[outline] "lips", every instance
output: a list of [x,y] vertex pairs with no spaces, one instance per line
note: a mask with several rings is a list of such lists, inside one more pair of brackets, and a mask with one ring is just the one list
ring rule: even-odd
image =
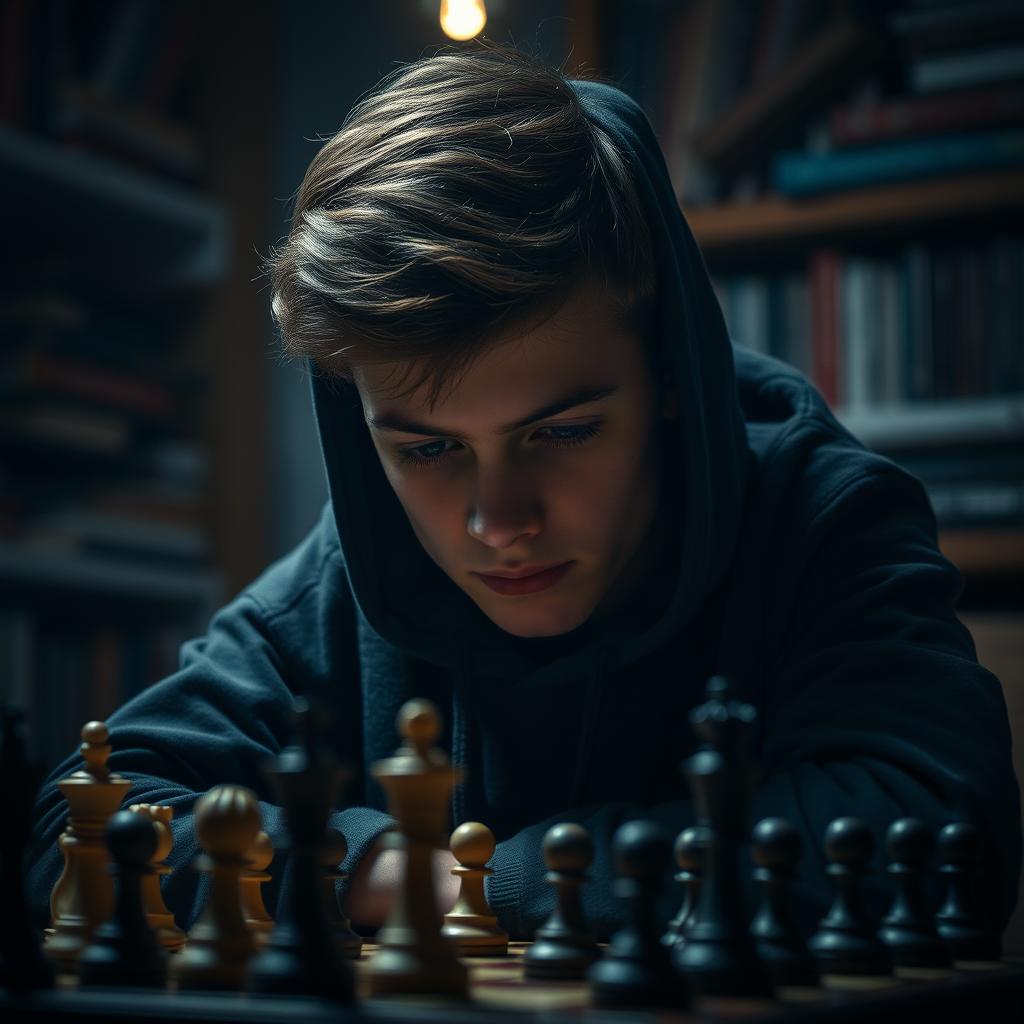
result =
[[491,589],[502,595],[511,596],[534,593],[548,589],[564,577],[574,563],[570,561],[535,572],[518,576],[514,578],[480,573],[475,574]]

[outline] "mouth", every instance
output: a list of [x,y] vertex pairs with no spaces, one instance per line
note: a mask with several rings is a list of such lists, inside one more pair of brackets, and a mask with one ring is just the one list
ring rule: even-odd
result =
[[538,592],[549,588],[562,579],[574,563],[570,561],[538,570],[525,570],[514,576],[474,573],[491,589],[500,594],[511,596]]

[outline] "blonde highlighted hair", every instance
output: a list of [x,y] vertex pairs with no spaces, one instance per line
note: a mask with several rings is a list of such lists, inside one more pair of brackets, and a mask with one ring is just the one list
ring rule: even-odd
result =
[[506,47],[483,43],[474,48],[443,51],[396,70],[359,101],[310,164],[296,198],[290,234],[266,262],[272,285],[272,309],[288,356],[311,359],[325,372],[347,378],[358,361],[415,363],[419,371],[409,388],[431,379],[431,402],[444,384],[504,329],[555,308],[576,279],[596,276],[617,297],[624,320],[640,327],[653,298],[655,277],[649,234],[626,160],[605,131],[588,119],[564,74],[533,57]]

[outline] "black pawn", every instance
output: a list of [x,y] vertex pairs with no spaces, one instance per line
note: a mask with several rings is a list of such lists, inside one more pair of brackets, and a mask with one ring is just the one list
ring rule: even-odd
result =
[[753,876],[761,891],[761,901],[751,926],[759,956],[765,963],[776,986],[814,986],[818,979],[817,967],[792,919],[790,908],[790,887],[802,854],[802,844],[799,832],[783,818],[766,818],[756,825],[752,835],[754,868]]
[[4,822],[0,830],[0,987],[12,991],[27,991],[51,987],[54,981],[52,965],[40,950],[40,937],[34,929],[25,895],[24,854],[32,832],[32,812],[40,775],[28,757],[23,736],[23,712],[4,708],[0,730],[0,803]]
[[878,936],[888,948],[892,963],[898,967],[951,967],[951,959],[948,949],[936,930],[928,912],[922,884],[925,868],[933,843],[931,831],[924,822],[915,818],[905,818],[894,821],[887,832],[886,847],[890,862],[888,870],[896,885],[896,893],[892,907],[881,923]]
[[671,947],[684,940],[686,931],[693,917],[698,902],[704,849],[707,843],[707,830],[699,826],[693,826],[683,830],[677,837],[673,849],[675,861],[679,869],[675,876],[675,881],[684,889],[680,910],[667,926],[662,938],[663,945]]
[[286,748],[273,760],[266,771],[285,810],[288,835],[288,856],[277,911],[277,921],[261,953],[251,963],[248,987],[259,993],[315,996],[341,1003],[353,1002],[356,994],[353,969],[338,951],[324,908],[324,861],[327,856],[327,817],[334,806],[346,770],[334,762],[320,740],[327,723],[325,709],[299,698],[295,707],[295,731],[300,742]]
[[325,843],[322,849],[324,874],[324,903],[328,926],[333,935],[340,954],[347,959],[358,959],[361,955],[364,941],[352,928],[349,918],[345,914],[338,895],[336,883],[345,881],[349,875],[339,867],[348,854],[348,842],[340,831],[332,827],[327,827],[325,835]]
[[873,850],[873,837],[867,825],[859,819],[846,817],[834,820],[826,829],[825,840],[826,855],[831,863],[827,869],[836,889],[833,903],[808,944],[822,974],[839,975],[891,975],[891,965],[887,949],[879,940],[862,904],[861,883]]
[[162,988],[166,981],[166,957],[147,922],[141,895],[142,878],[151,873],[150,863],[160,839],[152,819],[124,809],[113,815],[107,824],[106,835],[115,877],[115,904],[112,917],[97,928],[90,944],[83,950],[80,960],[80,982],[82,986],[136,986]]
[[664,874],[670,866],[670,841],[658,824],[647,821],[633,821],[620,826],[613,839],[612,853],[617,874],[614,892],[628,903],[628,923],[613,935],[604,957],[590,968],[587,975],[595,1005],[606,1007],[636,1007],[653,1006],[681,1008],[688,1004],[687,989],[682,977],[673,970],[669,950],[661,941],[656,905]]
[[1000,936],[986,931],[980,914],[977,909],[972,883],[980,849],[980,837],[976,828],[968,822],[961,821],[946,825],[940,832],[938,842],[939,871],[946,881],[946,893],[944,901],[936,916],[937,931],[950,949],[954,960],[972,962],[998,961],[1001,956]]
[[696,734],[707,744],[684,764],[697,812],[698,822],[707,831],[699,900],[683,940],[672,948],[673,964],[685,975],[693,991],[712,996],[768,997],[772,991],[771,979],[758,955],[749,928],[749,913],[743,901],[743,884],[739,862],[740,846],[747,841],[747,810],[753,777],[750,749],[757,718],[754,708],[733,698],[728,681],[716,676],[707,683],[707,701],[692,711],[690,718]]
[[600,955],[598,944],[586,925],[582,907],[581,888],[586,879],[586,870],[593,860],[593,842],[583,826],[572,823],[560,823],[548,830],[542,844],[543,855],[548,870],[546,879],[555,890],[555,906],[550,916],[536,932],[534,941],[523,957],[525,977],[536,979],[583,979],[587,969]]

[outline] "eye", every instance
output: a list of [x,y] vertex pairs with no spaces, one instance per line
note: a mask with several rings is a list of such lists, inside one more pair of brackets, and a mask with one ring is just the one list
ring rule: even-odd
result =
[[401,464],[410,463],[414,465],[421,465],[434,464],[444,460],[451,449],[444,449],[443,445],[454,443],[445,441],[435,441],[414,447],[397,449]]
[[[593,422],[586,424],[558,424],[539,428],[534,436],[543,444],[549,447],[561,448],[579,445],[597,436],[601,431],[601,422]],[[445,440],[438,440],[416,446],[397,449],[400,463],[416,466],[436,466],[446,461],[459,447],[458,443]]]
[[600,433],[600,423],[594,423],[575,425],[554,425],[543,428],[537,433],[548,431],[552,432],[547,439],[549,444],[560,447],[574,446],[585,442]]

